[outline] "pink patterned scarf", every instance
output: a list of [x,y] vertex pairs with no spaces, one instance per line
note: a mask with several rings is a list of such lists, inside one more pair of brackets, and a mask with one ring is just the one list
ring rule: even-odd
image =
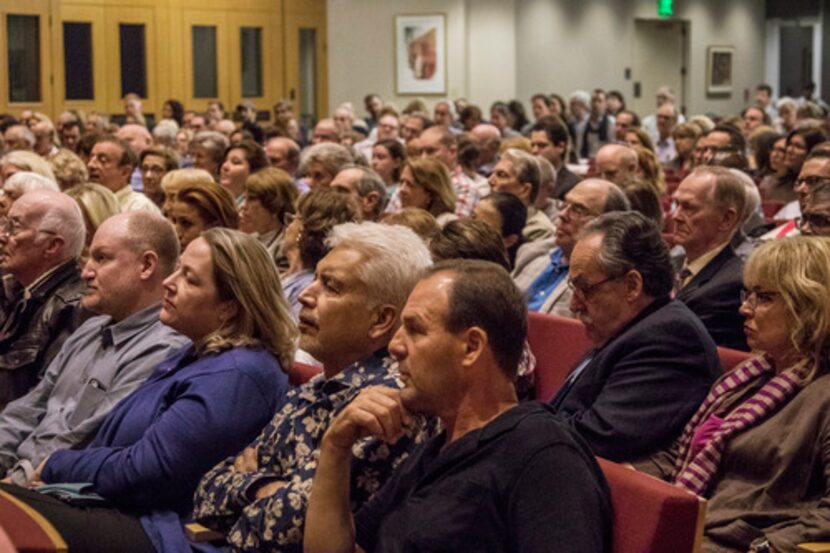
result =
[[[759,423],[775,412],[800,390],[809,371],[808,363],[802,362],[776,375],[768,359],[758,355],[746,361],[720,378],[714,385],[698,410],[686,426],[680,440],[676,445],[678,453],[673,475],[674,483],[702,496],[717,473],[724,447],[732,435],[745,430]],[[724,417],[723,423],[704,447],[694,451],[691,446],[696,428],[714,414]],[[758,378],[769,378],[755,394],[727,414],[719,413],[719,409],[733,394]]]

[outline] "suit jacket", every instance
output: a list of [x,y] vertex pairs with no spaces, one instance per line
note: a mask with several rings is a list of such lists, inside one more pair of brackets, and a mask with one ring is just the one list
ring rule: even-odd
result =
[[740,294],[743,286],[742,275],[743,263],[731,246],[727,246],[678,292],[676,299],[684,303],[699,317],[717,345],[738,350],[749,351],[743,329],[744,319],[738,311],[741,303]]
[[680,302],[659,297],[604,346],[589,353],[590,361],[573,383],[566,383],[552,401],[561,419],[588,442],[595,454],[617,462],[639,459],[671,444],[700,405],[721,370],[715,344],[699,320]]
[[564,163],[557,173],[556,182],[553,195],[556,199],[564,199],[565,194],[571,190],[574,186],[582,180],[579,176],[570,171]]

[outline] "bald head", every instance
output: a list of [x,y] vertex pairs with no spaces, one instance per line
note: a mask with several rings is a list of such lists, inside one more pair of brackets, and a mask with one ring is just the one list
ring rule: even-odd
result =
[[615,144],[609,144],[600,148],[597,154],[597,167],[601,177],[606,180],[618,184],[626,181],[633,176],[636,172],[638,164],[637,156],[633,149],[626,146]]
[[626,211],[630,209],[630,205],[623,191],[612,182],[598,178],[590,178],[581,181],[565,195],[565,206],[561,209],[557,218],[556,243],[562,250],[566,257],[570,256],[580,231],[589,222],[604,213],[614,211]]
[[270,139],[265,143],[264,150],[271,166],[276,167],[285,171],[290,175],[294,175],[298,169],[300,158],[300,148],[294,140],[284,137],[275,137]]
[[480,166],[490,163],[496,159],[501,143],[501,133],[496,126],[489,124],[478,124],[470,132],[470,136],[472,140],[479,152],[478,165]]
[[124,140],[129,146],[131,150],[136,156],[140,156],[143,151],[152,145],[152,136],[148,130],[143,126],[136,124],[128,124],[121,127],[118,131],[116,135],[119,139]]

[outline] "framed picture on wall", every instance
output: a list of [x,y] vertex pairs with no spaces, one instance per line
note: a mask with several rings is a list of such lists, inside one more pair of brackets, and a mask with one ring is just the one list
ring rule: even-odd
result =
[[733,64],[735,48],[731,46],[708,46],[707,53],[706,94],[730,94],[733,89]]
[[395,56],[396,90],[397,94],[428,95],[428,94],[445,95],[447,87],[446,15],[442,14],[427,14],[423,15],[399,15],[395,17]]

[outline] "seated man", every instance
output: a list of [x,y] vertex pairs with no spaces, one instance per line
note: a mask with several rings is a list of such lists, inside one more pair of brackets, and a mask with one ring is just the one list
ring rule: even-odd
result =
[[822,185],[817,185],[812,188],[810,197],[802,213],[800,230],[802,235],[809,236],[819,236],[830,237],[830,183],[826,183]]
[[601,214],[612,211],[627,211],[630,207],[629,202],[622,190],[611,182],[599,179],[586,179],[578,183],[567,193],[557,218],[556,231],[554,239],[524,246],[518,252],[512,276],[520,290],[526,294],[529,310],[539,312],[571,317],[570,304],[570,291],[566,284],[569,259],[579,231],[587,223]]
[[521,200],[527,209],[527,217],[525,226],[522,231],[523,239],[528,242],[553,238],[556,229],[551,221],[545,213],[536,209],[535,204],[540,191],[541,183],[541,172],[538,161],[531,154],[512,148],[504,151],[488,179],[492,191],[512,194]]
[[168,354],[184,345],[186,339],[159,321],[164,279],[174,271],[179,253],[179,243],[172,225],[160,215],[145,211],[135,211],[115,216],[103,222],[97,231],[90,247],[90,256],[82,275],[87,285],[82,302],[84,307],[100,315],[87,320],[64,343],[59,353],[48,366],[41,382],[26,395],[11,403],[0,414],[0,471],[7,472],[13,482],[22,486],[31,481],[35,468],[54,451],[78,446],[93,434],[111,408],[135,389]]
[[736,254],[731,243],[734,234],[739,231],[742,222],[746,197],[744,186],[740,179],[730,171],[722,167],[701,166],[683,180],[674,194],[676,207],[672,216],[674,221],[674,242],[685,249],[685,260],[678,278],[676,299],[683,302],[699,317],[718,346],[748,351],[743,329],[744,319],[740,314],[743,262]]
[[[366,386],[399,387],[397,367],[385,348],[400,324],[400,313],[407,296],[431,261],[425,245],[411,230],[398,226],[367,223],[338,225],[328,240],[333,249],[317,264],[316,279],[300,296],[302,307],[299,315],[300,347],[322,362],[324,374],[291,391],[269,425],[251,445],[236,458],[220,463],[203,478],[195,495],[194,519],[226,534],[226,541],[239,551],[278,550],[284,552],[301,552],[305,512],[321,440],[332,419]],[[352,507],[360,507],[380,486],[416,444],[426,439],[428,432],[426,423],[411,426],[405,437],[392,446],[375,439],[362,440],[352,449],[355,457],[351,487]]]
[[670,299],[674,279],[668,251],[655,222],[636,212],[604,214],[584,227],[572,253],[569,280],[572,289],[571,310],[584,324],[593,349],[577,364],[564,384],[551,401],[560,418],[587,441],[596,455],[615,461],[627,461],[643,457],[670,444],[680,433],[707,393],[711,384],[721,371],[715,344],[698,318],[682,303]]
[[17,286],[19,291],[11,298],[0,332],[0,408],[28,392],[37,382],[66,339],[88,315],[79,304],[84,285],[78,267],[78,260],[85,242],[85,227],[82,215],[77,203],[67,195],[54,191],[39,190],[26,193],[14,202],[10,210],[4,233],[6,241],[1,265]]
[[360,206],[362,221],[377,221],[386,206],[388,199],[385,184],[379,175],[371,168],[351,164],[343,167],[331,182],[330,187],[341,192],[351,195]]
[[[518,404],[513,383],[526,334],[526,309],[521,294],[501,267],[485,261],[458,260],[439,263],[415,288],[404,309],[402,326],[390,344],[390,352],[400,361],[403,389],[373,388],[364,391],[331,424],[323,440],[308,513],[305,546],[306,553],[327,553],[358,550],[371,552],[442,551],[600,552],[608,550],[610,539],[610,508],[606,483],[588,447],[559,423],[547,408],[536,402]],[[392,444],[403,434],[411,422],[414,412],[439,417],[444,431],[415,451],[378,493],[353,516],[349,506],[349,478],[353,445],[367,435]]]

